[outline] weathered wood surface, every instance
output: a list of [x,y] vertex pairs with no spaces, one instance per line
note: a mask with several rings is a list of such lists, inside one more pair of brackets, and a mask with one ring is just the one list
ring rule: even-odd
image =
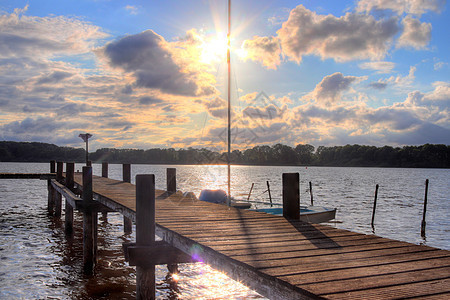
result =
[[[414,297],[444,299],[450,297],[450,251],[442,250],[369,235],[360,234],[323,225],[310,224],[299,221],[289,221],[282,217],[252,211],[242,210],[182,197],[180,193],[169,195],[165,192],[156,190],[156,231],[167,243],[189,254],[195,259],[203,261],[224,272],[271,299],[297,299],[316,298],[339,299],[389,299]],[[129,183],[93,176],[94,197],[112,209],[119,208],[135,221],[135,186]],[[81,173],[75,173],[75,182],[81,185]]]
[[39,179],[43,180],[52,179],[56,178],[56,173],[0,173],[0,179]]

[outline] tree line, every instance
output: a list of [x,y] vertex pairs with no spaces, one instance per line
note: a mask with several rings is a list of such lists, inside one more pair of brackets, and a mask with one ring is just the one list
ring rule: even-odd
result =
[[[233,150],[230,156],[230,163],[248,165],[294,165],[317,166],[370,167],[409,167],[450,168],[450,146],[441,144],[428,144],[417,146],[392,147],[388,146],[379,147],[363,145],[351,145],[327,147],[323,146],[315,147],[308,144],[299,144],[295,147],[279,144],[270,146],[266,145],[257,146],[243,150]],[[96,163],[104,162],[115,163],[156,164],[225,164],[227,160],[226,153],[214,151],[207,149],[190,148],[185,149],[163,148],[157,148],[145,150],[135,149],[126,149],[104,148],[89,153],[89,159]],[[81,162],[85,161],[85,152],[84,148],[60,147],[52,144],[33,142],[21,142],[1,141],[0,146],[0,162],[47,162],[51,160]]]

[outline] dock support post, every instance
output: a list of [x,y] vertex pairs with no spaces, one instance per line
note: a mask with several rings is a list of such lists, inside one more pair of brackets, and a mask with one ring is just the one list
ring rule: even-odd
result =
[[[54,196],[55,194],[55,217],[59,218],[61,217],[62,209],[62,198],[61,194],[55,191]],[[57,162],[57,166],[56,179],[58,182],[61,182],[63,178],[63,169],[64,163],[62,162]]]
[[[65,231],[67,235],[71,235],[73,232],[73,208],[66,199],[65,204]],[[74,187],[74,163],[70,162],[66,163],[66,181],[65,185],[69,190],[73,191]]]
[[[123,181],[126,182],[130,183],[131,181],[131,165],[129,164],[123,164],[122,171],[123,169]],[[129,218],[124,216],[124,233],[129,234],[133,233],[132,232],[132,220]]]
[[270,203],[271,207],[273,207],[272,203],[272,199],[271,194],[269,181],[266,181],[267,186],[268,190],[267,188]]
[[429,183],[429,179],[426,179],[425,184],[425,189],[424,204],[423,217],[421,225],[421,235],[424,239],[426,235],[426,233],[425,235],[426,227],[426,219],[427,201],[428,187]]
[[[108,178],[108,162],[102,162],[102,177],[107,178]],[[107,221],[107,212],[103,211],[105,212],[102,212],[102,217],[104,221]]]
[[83,167],[83,195],[82,193],[83,201],[83,258],[84,272],[87,276],[93,274],[93,270],[95,263],[94,231],[94,218],[92,208],[93,197],[92,188],[92,167]]
[[[54,195],[56,192],[51,184],[51,179],[47,180],[48,188],[48,211],[49,215],[53,215],[55,203],[54,202]],[[56,161],[52,160],[51,162],[50,160],[50,173],[56,173]]]
[[[155,242],[155,179],[154,175],[136,175],[136,246],[152,246]],[[136,299],[155,299],[155,265],[148,265],[142,266],[137,265],[136,270]]]
[[283,217],[288,219],[292,219],[299,220],[300,218],[300,200],[299,177],[299,173],[282,173],[283,195]]
[[312,187],[312,183],[310,180],[309,183],[310,196],[311,202],[311,206],[313,206],[313,194]]
[[168,194],[171,194],[176,193],[176,168],[167,168],[167,175],[166,179],[167,183],[167,190]]
[[378,192],[379,186],[377,183],[376,186],[374,200],[373,210],[371,224],[373,231],[375,230],[374,227],[374,221],[376,209],[377,199]]

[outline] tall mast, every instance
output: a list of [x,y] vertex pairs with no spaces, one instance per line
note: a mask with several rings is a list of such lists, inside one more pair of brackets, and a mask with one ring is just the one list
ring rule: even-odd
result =
[[231,59],[230,55],[231,41],[231,0],[228,0],[228,23],[227,46],[227,56],[228,78],[228,135],[228,140],[227,163],[227,176],[228,190],[227,205],[230,206],[231,204],[231,173],[230,162],[231,140]]

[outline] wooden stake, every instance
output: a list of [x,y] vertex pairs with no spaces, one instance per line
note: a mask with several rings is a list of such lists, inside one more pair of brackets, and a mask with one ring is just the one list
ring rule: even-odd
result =
[[283,217],[288,219],[292,219],[299,220],[300,218],[300,200],[299,177],[299,173],[282,173],[283,195]]
[[[131,165],[129,164],[123,164],[122,171],[123,169],[123,181],[126,182],[130,183],[131,181]],[[124,216],[124,233],[129,234],[133,233],[132,232],[132,221],[131,219]]]
[[377,199],[377,197],[379,186],[380,185],[376,184],[376,188],[375,192],[374,201],[372,217],[371,225],[374,230],[374,221],[376,209]]
[[426,179],[425,184],[425,191],[424,204],[423,217],[421,225],[421,235],[424,239],[425,236],[426,226],[426,219],[427,201],[428,187],[429,183],[429,179]]
[[[154,244],[155,240],[155,179],[154,175],[136,175],[136,246],[150,246]],[[141,266],[138,265],[136,269],[136,299],[155,299],[155,265]]]
[[[66,199],[65,204],[65,233],[69,235],[73,233],[73,208]],[[74,163],[67,163],[66,166],[66,187],[71,190],[73,191],[74,187]]]
[[[54,198],[55,191],[51,183],[51,179],[47,180],[48,188],[48,211],[49,215],[53,215],[54,211],[54,205],[55,207]],[[50,173],[56,173],[56,163],[53,159],[51,162],[50,160]]]
[[92,188],[92,167],[87,167],[83,167],[83,195],[82,193],[83,201],[83,255],[84,273],[87,275],[92,275],[95,262],[94,235],[94,228],[93,215],[91,207],[93,201]]
[[247,201],[249,201],[251,195],[254,185],[254,183],[252,183],[252,185],[248,195]]
[[310,196],[311,202],[311,206],[313,206],[313,196],[312,187],[312,183],[310,180],[309,184]]
[[272,199],[271,194],[269,181],[266,181],[267,186],[268,190],[267,189],[268,193],[269,199],[271,206],[272,207],[273,207],[272,203]]
[[[55,191],[54,195],[55,197],[55,217],[59,218],[61,217],[62,209],[62,198],[61,194]],[[57,166],[56,179],[58,182],[61,182],[63,178],[63,166],[64,166],[63,162],[57,162]]]
[[167,168],[167,174],[166,178],[167,184],[167,192],[170,194],[176,193],[176,168]]

